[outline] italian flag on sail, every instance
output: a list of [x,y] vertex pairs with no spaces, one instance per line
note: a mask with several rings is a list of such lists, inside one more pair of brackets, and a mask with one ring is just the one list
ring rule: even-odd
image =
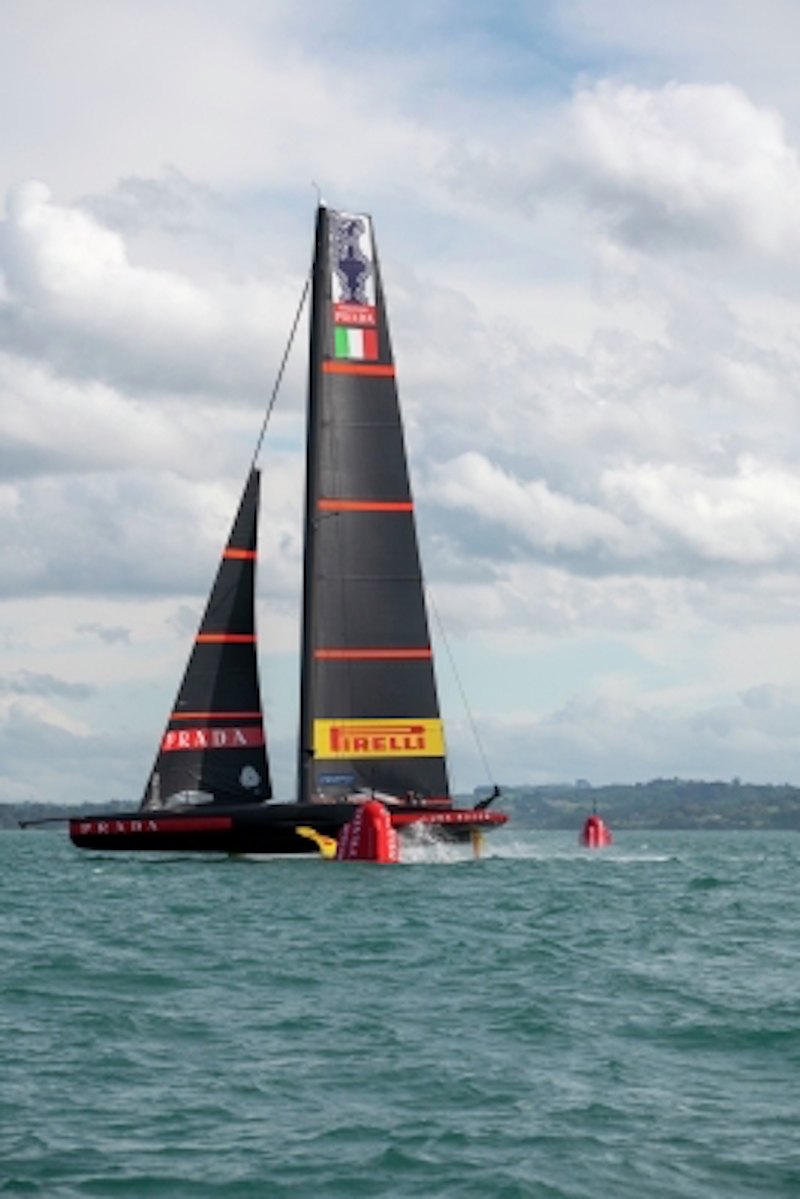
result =
[[336,359],[376,360],[378,356],[378,343],[377,330],[373,328],[353,328],[337,326],[335,330],[335,340],[334,351]]

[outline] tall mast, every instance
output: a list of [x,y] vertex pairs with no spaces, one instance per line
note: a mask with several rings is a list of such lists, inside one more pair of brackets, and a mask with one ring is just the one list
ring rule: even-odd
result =
[[309,363],[307,392],[306,437],[306,463],[302,618],[301,635],[300,723],[298,740],[297,795],[298,802],[307,802],[312,790],[311,767],[313,756],[313,716],[311,706],[311,687],[314,647],[311,633],[315,594],[314,539],[317,522],[315,517],[319,492],[319,427],[318,414],[322,381],[321,368],[325,344],[326,320],[325,304],[329,257],[326,212],[321,205],[317,209],[311,295]]

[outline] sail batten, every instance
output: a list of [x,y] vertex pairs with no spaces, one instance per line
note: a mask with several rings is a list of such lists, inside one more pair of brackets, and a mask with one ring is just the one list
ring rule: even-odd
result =
[[409,512],[413,510],[413,503],[409,501],[396,501],[352,499],[321,498],[318,502],[317,506],[320,511],[342,512],[353,511],[386,512]]
[[323,362],[321,370],[325,374],[344,374],[366,376],[395,378],[395,367],[390,364],[365,364],[336,361]]
[[433,656],[430,647],[412,649],[408,648],[385,647],[383,648],[317,648],[314,652],[315,659],[328,661],[343,660],[363,661],[378,660],[429,660]]

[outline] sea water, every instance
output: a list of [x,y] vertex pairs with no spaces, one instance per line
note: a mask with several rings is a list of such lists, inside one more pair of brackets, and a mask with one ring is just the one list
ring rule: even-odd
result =
[[562,1199],[795,1196],[800,1194],[800,843],[798,834],[619,833],[611,850],[583,851],[572,834],[509,832],[492,834],[482,861],[463,850],[416,849],[400,867],[329,863],[317,859],[233,860],[173,855],[116,855],[76,851],[61,832],[0,833],[0,1194],[47,1197],[275,1197],[279,1199],[390,1196]]

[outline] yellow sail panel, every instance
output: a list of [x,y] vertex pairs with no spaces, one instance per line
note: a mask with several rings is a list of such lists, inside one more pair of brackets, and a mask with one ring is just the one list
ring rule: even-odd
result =
[[445,752],[442,722],[438,719],[345,719],[339,720],[319,719],[314,721],[314,756],[318,759],[337,759],[431,757],[443,756]]

